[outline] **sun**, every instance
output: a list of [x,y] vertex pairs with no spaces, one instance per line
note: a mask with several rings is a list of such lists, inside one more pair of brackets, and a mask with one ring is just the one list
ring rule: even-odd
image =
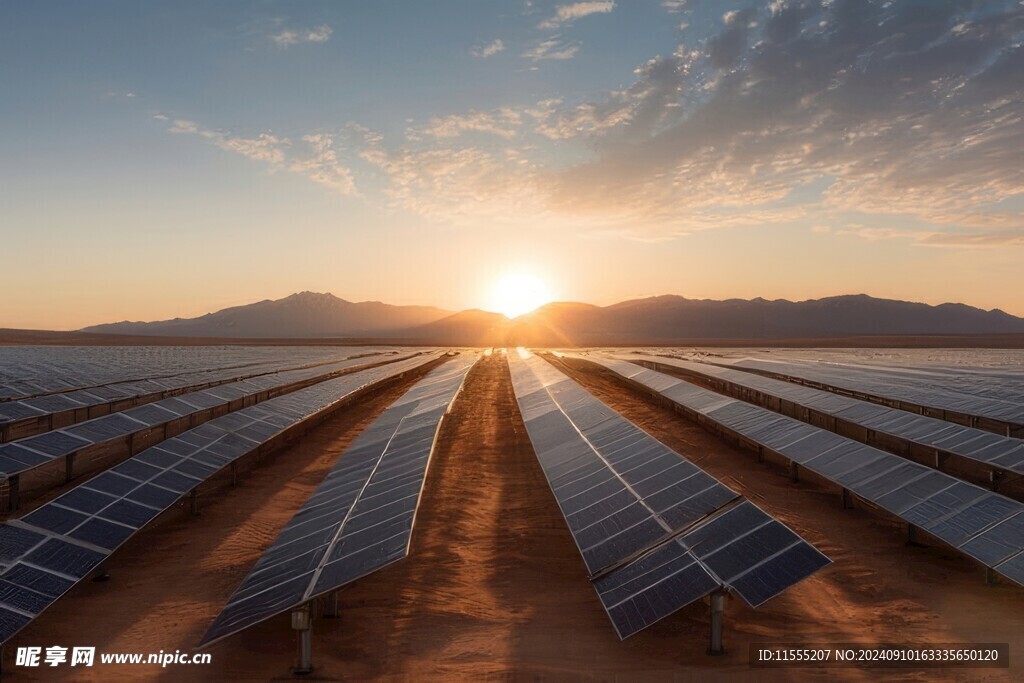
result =
[[530,312],[552,300],[550,292],[544,282],[532,275],[525,273],[509,273],[497,281],[493,289],[489,308],[511,318]]

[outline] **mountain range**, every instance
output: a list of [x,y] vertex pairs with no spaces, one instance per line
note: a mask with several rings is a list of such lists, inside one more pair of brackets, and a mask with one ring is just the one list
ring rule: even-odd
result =
[[378,302],[350,302],[327,293],[302,292],[283,298],[224,309],[195,318],[148,322],[118,322],[84,328],[81,333],[157,337],[238,339],[365,339],[411,343],[486,346],[498,345],[565,346],[693,343],[727,340],[771,341],[874,337],[1024,334],[1024,320],[996,309],[990,311],[955,303],[935,305],[876,298],[861,294],[800,301],[754,299],[700,300],[670,295],[631,300],[604,307],[575,302],[554,302],[511,320],[502,315],[476,309],[456,313],[428,306],[395,306]]

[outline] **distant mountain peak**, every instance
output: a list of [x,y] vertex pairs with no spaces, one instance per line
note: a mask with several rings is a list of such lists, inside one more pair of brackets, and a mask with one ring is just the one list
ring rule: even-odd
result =
[[277,300],[266,299],[252,304],[232,307],[194,318],[146,322],[125,322],[87,327],[82,332],[155,336],[250,338],[341,338],[400,335],[402,331],[438,320],[451,315],[450,311],[424,306],[394,306],[378,302],[353,303],[329,293],[301,291]]
[[375,301],[353,303],[329,293],[303,291],[279,299],[238,306],[197,317],[145,323],[123,322],[84,328],[83,332],[147,336],[249,338],[365,338],[394,339],[426,344],[547,346],[696,343],[705,340],[748,340],[752,342],[791,339],[829,339],[872,336],[983,335],[1024,333],[1024,320],[997,309],[986,311],[960,303],[933,305],[853,294],[793,302],[785,299],[690,299],[676,295],[663,295],[625,301],[603,307],[579,302],[552,302],[512,320],[498,313],[472,309],[456,313],[426,306],[394,306]]

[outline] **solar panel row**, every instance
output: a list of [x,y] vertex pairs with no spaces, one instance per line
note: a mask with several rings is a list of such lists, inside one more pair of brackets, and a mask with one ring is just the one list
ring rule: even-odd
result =
[[532,444],[602,602],[621,638],[627,637],[715,590],[729,588],[755,607],[829,563],[828,559],[787,527],[616,413],[543,359],[525,354],[510,356],[510,366],[516,397]]
[[173,347],[163,346],[151,347],[78,347],[73,354],[52,351],[46,347],[11,347],[0,361],[0,402],[45,395],[153,380],[169,380],[190,375],[200,380],[204,374],[217,375],[234,370],[236,375],[295,368],[381,350],[381,347],[347,347],[340,355],[337,349],[326,347],[293,347],[284,352],[278,347]]
[[829,364],[826,369],[811,363],[771,362],[755,359],[746,359],[731,364],[731,367],[775,373],[863,394],[905,401],[912,404],[969,415],[979,416],[1019,426],[1024,424],[1024,401],[1014,396],[983,396],[938,386],[932,381],[912,381],[882,370]]
[[620,360],[591,355],[586,358],[671,400],[829,480],[909,523],[922,529],[984,565],[1020,585],[1024,585],[1024,505],[1018,502],[924,466],[757,406],[724,396],[681,380]]
[[[963,354],[953,351],[936,353],[937,358],[896,354],[872,353],[867,357],[838,350],[833,354],[822,354],[815,352],[808,357],[767,357],[759,360],[768,360],[823,370],[835,369],[838,377],[854,377],[866,375],[884,379],[889,383],[917,386],[956,394],[989,398],[1024,405],[1024,370],[1011,351],[995,351],[978,354]],[[728,364],[730,360],[720,359],[721,364]]]
[[[233,373],[229,376],[248,374],[256,374],[259,370],[281,364],[261,361],[257,362],[198,369],[183,372],[125,377],[116,380],[108,376],[107,381],[91,383],[87,375],[55,371],[54,375],[28,380],[13,380],[0,384],[0,407],[3,402],[24,400],[56,394],[63,394],[107,387],[129,387],[137,383],[142,387],[156,389],[176,383],[175,380],[186,378],[197,381],[210,377],[221,376],[225,373]],[[155,384],[146,384],[147,381],[155,381]],[[88,402],[87,393],[82,396]]]
[[891,435],[910,442],[956,455],[992,467],[1024,475],[1024,441],[922,415],[913,413],[763,376],[713,365],[657,356],[638,355],[622,358],[634,362],[655,363],[722,380],[812,409],[821,413],[851,422],[880,433]]
[[142,527],[212,476],[287,431],[319,415],[367,387],[433,361],[437,354],[425,354],[398,362],[352,373],[225,415],[156,445],[78,486],[22,518],[0,524],[0,643],[4,642],[79,581]]
[[219,640],[322,595],[407,556],[416,512],[440,423],[461,388],[476,357],[462,355],[433,370],[369,426],[341,456],[328,475],[253,567],[203,638],[203,645]]
[[162,378],[148,378],[77,389],[30,398],[0,402],[0,442],[18,439],[81,422],[85,420],[157,400],[237,381],[263,377],[284,371],[310,369],[331,364],[341,360],[367,355],[367,351],[357,347],[335,359],[300,365],[283,359],[270,363],[261,363],[256,367],[245,366],[245,370],[227,368],[174,375]]
[[356,367],[379,361],[374,358],[359,358],[334,362],[320,366],[286,371],[243,380],[162,400],[90,420],[68,427],[0,445],[0,481],[78,453],[85,453],[96,447],[109,445],[137,435],[142,436],[171,423],[192,422],[198,416],[253,402],[259,398],[325,379]]

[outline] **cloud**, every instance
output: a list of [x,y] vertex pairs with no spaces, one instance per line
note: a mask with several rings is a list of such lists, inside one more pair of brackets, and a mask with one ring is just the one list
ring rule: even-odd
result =
[[851,236],[873,242],[887,240],[897,240],[908,241],[918,245],[940,248],[988,248],[1014,246],[1024,246],[1024,229],[996,231],[934,230],[901,230],[890,228],[871,228],[863,226],[851,226],[834,233],[839,236]]
[[476,132],[485,133],[508,139],[513,138],[522,122],[522,116],[516,111],[510,108],[501,108],[490,112],[477,111],[473,110],[465,114],[457,114],[432,118],[427,125],[412,131],[414,136],[421,133],[439,138],[453,138],[467,132]]
[[634,69],[637,81],[627,89],[613,92],[602,102],[581,103],[570,109],[546,108],[542,115],[537,115],[537,131],[549,139],[564,140],[586,134],[600,136],[614,134],[620,141],[645,135],[658,126],[675,109],[671,105],[677,103],[684,80],[690,69],[693,58],[689,53],[666,57],[657,57]]
[[475,47],[470,51],[473,56],[484,58],[488,58],[505,50],[504,42],[500,39],[496,39],[489,43]]
[[663,0],[661,4],[663,8],[672,13],[682,12],[686,8],[687,0]]
[[1024,246],[1024,229],[1010,231],[986,232],[935,232],[920,240],[922,244],[939,247],[965,247],[984,248],[1014,246]]
[[[464,226],[498,223],[584,227],[594,233],[652,240],[732,226],[798,225],[827,239],[900,240],[911,246],[946,249],[1024,247],[1024,164],[1020,164],[1020,142],[1024,137],[1024,7],[1016,2],[987,2],[983,11],[971,2],[908,4],[859,0],[791,0],[728,13],[720,21],[702,22],[702,37],[690,26],[685,43],[641,63],[625,86],[580,100],[563,97],[484,110],[472,109],[411,122],[403,137],[390,138],[360,126],[350,126],[352,150],[317,134],[292,140],[270,134],[243,136],[208,130],[189,121],[173,121],[170,130],[202,137],[220,147],[349,194],[356,185],[344,155],[381,184],[390,204],[448,224]],[[529,60],[570,59],[580,48],[555,34],[522,54]],[[863,224],[849,222],[848,216],[863,216]]]
[[308,148],[309,153],[304,156],[291,159],[288,164],[288,170],[300,174],[317,183],[342,195],[356,194],[356,187],[351,170],[338,162],[334,136],[327,134],[309,134],[301,138]]
[[522,53],[522,57],[533,61],[556,60],[565,60],[572,59],[577,53],[581,47],[579,43],[567,43],[561,40],[561,36],[555,36],[539,43],[534,47]]
[[588,1],[558,6],[554,15],[538,24],[539,29],[556,29],[564,25],[586,16],[601,13],[610,13],[616,6],[614,1]]
[[208,141],[219,148],[252,160],[265,163],[273,171],[286,171],[298,174],[341,195],[356,195],[356,188],[351,170],[339,162],[334,136],[327,134],[311,134],[302,136],[299,144],[294,144],[290,139],[267,132],[251,137],[236,135],[221,130],[209,129],[191,120],[177,119],[171,122],[168,132],[173,134],[192,135]]
[[313,28],[303,29],[295,29],[285,28],[276,33],[273,33],[268,36],[274,43],[283,48],[302,43],[322,43],[327,42],[334,31],[327,23]]
[[[554,173],[551,202],[566,211],[603,212],[633,206],[639,215],[664,221],[666,233],[705,223],[710,209],[743,205],[750,214],[785,217],[802,211],[858,211],[954,225],[991,213],[993,204],[1024,195],[1024,164],[1020,164],[1020,140],[1024,138],[1024,60],[1024,8],[1016,2],[990,3],[981,13],[970,3],[910,4],[837,0],[827,3],[793,2],[737,13],[701,41],[642,67],[630,88],[552,114],[538,125],[540,133],[560,140],[585,133],[594,158]],[[933,237],[930,243],[1018,243],[1001,233],[984,233],[986,237]],[[1024,224],[1021,211],[1003,211],[1002,224]]]
[[392,150],[383,145],[380,136],[368,137],[361,153],[362,159],[382,171],[388,182],[386,193],[396,206],[448,225],[477,228],[483,219],[490,225],[519,222],[532,216],[542,216],[545,210],[538,186],[539,178],[522,155],[512,147],[497,151],[471,146],[420,148],[406,145]]

